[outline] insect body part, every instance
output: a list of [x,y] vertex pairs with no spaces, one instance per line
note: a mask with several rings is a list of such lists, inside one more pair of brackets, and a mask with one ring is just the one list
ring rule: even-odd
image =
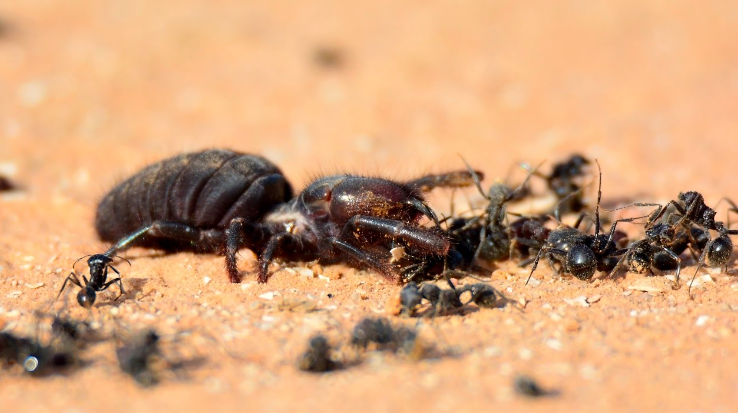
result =
[[129,342],[123,344],[116,349],[116,354],[121,370],[132,377],[137,383],[144,387],[152,386],[158,383],[158,378],[153,368],[153,364],[156,358],[160,356],[159,339],[159,335],[153,330],[148,330],[143,333]]
[[353,330],[351,342],[354,346],[364,349],[372,345],[378,350],[388,350],[405,354],[417,359],[422,358],[425,349],[418,339],[417,331],[410,328],[402,327],[394,328],[387,318],[365,318],[360,321]]
[[404,314],[410,315],[414,314],[416,308],[421,304],[423,296],[420,292],[418,285],[414,282],[410,282],[404,286],[400,292],[401,313]]
[[[428,255],[443,256],[449,250],[449,242],[438,229],[420,227],[419,222],[424,215],[437,223],[437,217],[426,204],[418,190],[412,186],[379,178],[371,178],[349,175],[338,175],[317,179],[291,201],[282,205],[265,217],[262,226],[263,241],[259,253],[259,282],[266,282],[268,278],[268,264],[274,256],[286,256],[291,258],[308,259],[318,258],[325,261],[346,260],[374,268],[392,280],[399,281],[396,268],[391,265],[387,247],[399,242],[412,255]],[[252,232],[253,226],[244,226],[235,231],[230,231],[227,254],[229,273],[237,272],[235,265],[235,253],[241,243],[241,238]]]
[[495,288],[488,284],[482,283],[474,283],[476,284],[466,285],[459,290],[459,295],[467,291],[471,292],[471,297],[468,303],[473,302],[482,308],[495,308],[500,305],[500,301],[503,297]]
[[318,373],[330,371],[337,368],[337,364],[331,358],[331,348],[325,336],[321,335],[317,335],[310,338],[307,350],[303,353],[298,362],[299,369],[305,371]]
[[530,377],[526,376],[517,376],[514,381],[513,387],[517,393],[523,396],[532,397],[539,397],[544,396],[548,394],[535,380]]

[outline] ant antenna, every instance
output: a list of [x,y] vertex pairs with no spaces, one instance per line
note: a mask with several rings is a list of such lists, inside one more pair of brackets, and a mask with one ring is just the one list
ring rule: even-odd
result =
[[598,192],[597,203],[595,213],[596,220],[595,221],[595,235],[599,235],[601,229],[600,216],[600,206],[601,198],[602,192],[601,194],[602,174],[601,167],[597,159],[594,159],[598,166],[599,176]]

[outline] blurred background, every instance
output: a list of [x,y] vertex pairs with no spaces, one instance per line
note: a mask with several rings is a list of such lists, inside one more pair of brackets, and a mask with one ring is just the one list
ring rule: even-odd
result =
[[459,154],[490,177],[504,176],[515,162],[557,161],[576,151],[601,160],[606,198],[644,192],[654,198],[674,198],[679,190],[698,189],[711,199],[737,192],[733,179],[738,121],[738,2],[568,0],[555,2],[463,1],[310,1],[14,0],[0,3],[0,160],[34,196],[63,195],[92,205],[113,183],[150,162],[181,152],[210,147],[225,147],[262,154],[279,164],[298,188],[316,174],[345,171],[408,177],[421,173],[463,167]]

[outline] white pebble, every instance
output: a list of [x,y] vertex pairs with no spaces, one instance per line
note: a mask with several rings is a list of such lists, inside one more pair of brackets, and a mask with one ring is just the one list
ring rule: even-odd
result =
[[211,282],[211,278],[206,276],[206,277],[203,278],[203,281],[205,285],[207,285]]
[[406,253],[405,254],[405,249],[402,247],[395,247],[390,250],[391,256],[392,256],[390,262],[393,263],[398,261],[405,257]]
[[530,350],[526,348],[521,348],[518,353],[519,353],[520,358],[524,360],[528,360],[532,358],[533,356],[533,351]]
[[697,327],[701,327],[703,326],[709,321],[710,317],[706,315],[700,315],[696,320],[695,324]]
[[550,348],[559,351],[563,349],[563,345],[560,340],[552,339],[546,339],[545,344]]
[[43,282],[38,282],[40,283],[28,284],[30,283],[25,283],[25,286],[28,288],[32,289],[36,289],[41,287],[45,285]]
[[574,306],[589,307],[590,305],[587,300],[587,296],[578,296],[578,297],[570,299],[562,299],[568,304]]
[[275,291],[271,291],[273,292],[269,292],[259,295],[259,299],[260,298],[267,300],[273,300],[275,296],[279,295],[279,293]]

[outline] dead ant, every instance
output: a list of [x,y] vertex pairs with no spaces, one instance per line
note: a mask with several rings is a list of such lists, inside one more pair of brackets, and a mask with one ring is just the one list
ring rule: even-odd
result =
[[130,376],[140,385],[144,387],[148,387],[157,384],[159,380],[153,366],[156,360],[161,357],[161,350],[159,346],[160,335],[153,329],[142,332],[129,341],[124,343],[116,348],[116,356],[121,370]]
[[370,345],[374,345],[379,350],[389,350],[409,355],[415,355],[419,350],[419,346],[417,332],[413,329],[405,327],[394,328],[388,319],[384,318],[363,318],[355,327],[352,333],[351,340],[351,344],[362,349],[367,349]]
[[320,334],[318,334],[310,338],[308,345],[308,349],[303,353],[299,359],[298,364],[299,369],[308,372],[320,373],[334,370],[339,367],[337,363],[331,359],[331,348],[326,337]]

